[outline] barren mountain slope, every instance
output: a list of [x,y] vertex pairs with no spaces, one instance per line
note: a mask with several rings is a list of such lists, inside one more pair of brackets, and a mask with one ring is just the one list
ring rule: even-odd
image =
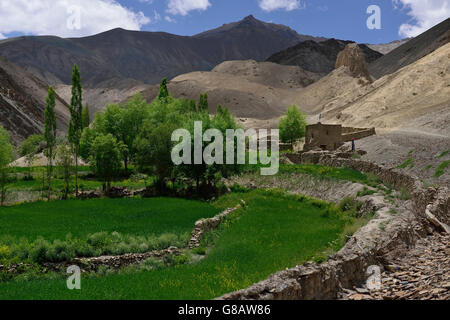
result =
[[354,90],[358,90],[362,85],[358,83],[359,79],[353,77],[348,69],[342,67],[333,71],[329,74],[304,89],[304,90],[296,92],[292,99],[297,102],[300,109],[307,114],[312,115],[318,114],[323,110],[324,106],[333,106],[337,105],[343,101],[349,101],[353,98]]
[[[24,36],[0,42],[0,51],[3,56],[50,83],[70,85],[72,67],[75,62],[80,67],[84,88],[102,88],[101,84],[109,80],[132,79],[150,84],[158,84],[163,77],[170,78],[189,72],[210,70],[219,63],[227,60],[242,59],[264,60],[273,53],[284,49],[306,39],[316,38],[301,35],[287,27],[263,22],[250,16],[225,27],[191,37],[175,35],[161,32],[144,32],[116,29],[87,37],[66,39],[46,36],[32,37]],[[116,88],[114,82],[110,88]]]
[[383,44],[366,44],[368,47],[385,55],[392,51],[411,40],[411,38],[405,38],[405,39],[393,41],[389,43]]
[[[356,86],[352,90],[334,100],[322,103],[324,120],[360,126],[374,126],[378,128],[404,128],[425,129],[436,133],[450,136],[450,76],[450,44],[447,44],[434,52],[410,65],[390,75],[385,76],[370,85],[364,86]],[[302,94],[313,94],[308,87]],[[321,87],[321,81],[313,85]],[[333,75],[339,75],[339,69]],[[347,77],[341,77],[346,82]]]
[[[0,124],[6,128],[10,133],[14,142],[19,143],[31,134],[41,133],[43,129],[45,102],[48,91],[48,86],[43,82],[19,67],[0,57]],[[66,131],[69,117],[69,111],[67,103],[57,95],[56,98],[56,104],[57,126],[59,130]]]
[[[268,119],[280,116],[292,102],[291,96],[298,90],[319,79],[321,75],[305,71],[295,66],[284,66],[266,62],[257,62],[253,60],[246,61],[230,61],[222,63],[210,72],[195,72],[182,75],[175,78],[169,83],[169,90],[171,94],[178,98],[198,99],[199,93],[208,93],[210,110],[214,113],[218,104],[228,107],[236,117]],[[150,100],[154,99],[158,92],[158,86],[154,87],[143,92],[144,97]]]
[[[284,65],[291,65],[298,66],[305,70],[321,73],[330,73],[334,68],[338,54],[349,44],[354,42],[334,39],[330,39],[319,43],[314,41],[305,41],[280,52],[274,54],[266,60],[268,61]],[[382,54],[369,48],[369,47],[361,43],[359,46],[363,52],[368,62],[375,61],[380,58]]]
[[450,17],[448,19],[407,42],[381,58],[369,64],[369,70],[372,76],[379,78],[385,75],[390,74],[420,59],[450,41]]
[[[116,79],[101,84],[96,88],[83,88],[83,105],[88,103],[91,119],[93,119],[95,112],[104,110],[104,107],[108,104],[118,104],[126,97],[132,96],[139,92],[140,92],[152,86],[136,81],[129,79]],[[55,87],[56,92],[66,101],[70,101],[71,97],[71,85],[60,84]]]

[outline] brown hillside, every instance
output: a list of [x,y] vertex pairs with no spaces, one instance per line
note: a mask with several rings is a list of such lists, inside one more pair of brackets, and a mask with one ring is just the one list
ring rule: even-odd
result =
[[[232,113],[238,117],[268,119],[280,116],[291,102],[290,96],[307,85],[319,79],[321,75],[305,71],[295,66],[284,66],[266,62],[257,62],[253,60],[245,61],[230,61],[222,63],[210,72],[195,72],[182,75],[175,78],[169,83],[169,90],[174,97],[192,99],[198,99],[200,93],[208,93],[210,109],[214,113],[218,104],[228,107]],[[152,101],[157,95],[159,86],[155,86],[143,92],[144,97]]]
[[[48,85],[22,69],[3,58],[0,57],[0,124],[10,132],[14,143],[18,144],[31,134],[41,133],[43,129],[45,102],[48,90]],[[60,131],[66,131],[69,117],[69,111],[67,103],[58,96],[56,102],[57,126]]]

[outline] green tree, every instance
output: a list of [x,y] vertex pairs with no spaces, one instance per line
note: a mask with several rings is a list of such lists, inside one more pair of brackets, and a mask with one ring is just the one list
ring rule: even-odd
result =
[[171,140],[172,132],[178,127],[169,123],[161,123],[159,126],[155,127],[147,125],[137,141],[136,145],[138,157],[137,156],[138,162],[141,167],[145,167],[154,166],[158,179],[158,190],[163,191],[165,187],[165,179],[172,176],[174,165],[171,158],[171,152],[173,147],[173,143]]
[[74,65],[73,69],[72,80],[72,96],[70,106],[71,121],[69,122],[68,139],[71,144],[74,155],[75,161],[75,193],[78,198],[78,158],[79,154],[80,142],[82,131],[82,95],[81,76],[80,71],[77,65]]
[[83,129],[89,127],[90,123],[90,118],[89,107],[87,103],[83,108],[82,111],[82,127]]
[[125,107],[123,114],[123,118],[121,134],[120,140],[126,148],[123,148],[123,156],[125,171],[126,174],[128,174],[128,164],[130,160],[134,160],[137,152],[134,146],[135,141],[139,134],[144,120],[148,118],[148,107],[146,102],[144,98],[138,93],[135,97],[128,101]]
[[304,137],[306,132],[306,118],[298,108],[295,104],[294,106],[288,108],[284,117],[282,117],[279,123],[280,138],[283,143],[289,143],[293,144],[296,141]]
[[[113,105],[108,105],[103,113],[96,114],[91,128],[84,128],[80,146],[80,154],[84,159],[89,153],[90,145],[97,135],[102,134],[112,134],[123,147],[121,149],[126,175],[128,172],[128,167],[130,160],[135,158],[136,152],[134,147],[134,143],[141,130],[142,123],[148,116],[148,109],[146,101],[140,95],[136,95],[133,99],[129,100],[125,106]],[[164,114],[164,107],[158,114]]]
[[44,137],[46,144],[44,151],[44,155],[47,157],[48,161],[47,169],[48,191],[48,201],[50,201],[51,195],[51,182],[53,167],[53,161],[55,157],[56,142],[57,128],[56,123],[55,104],[55,91],[51,85],[48,90],[48,95],[46,99],[46,107],[44,113]]
[[163,78],[160,84],[160,88],[158,96],[158,99],[164,101],[165,99],[166,101],[169,96],[169,92],[167,86],[167,79],[165,78]]
[[32,177],[32,165],[36,157],[37,153],[44,144],[45,140],[43,135],[39,135],[36,134],[28,136],[21,145],[19,152],[20,157],[25,157],[25,160],[27,164],[28,172],[28,178],[31,179]]
[[190,100],[189,112],[197,112],[197,110],[196,101],[194,100]]
[[91,166],[96,175],[102,178],[104,185],[104,190],[108,193],[110,189],[111,185],[111,181],[116,177],[121,167],[121,154],[120,145],[114,137],[110,134],[105,135],[101,134],[95,138],[92,144],[91,151],[92,149],[91,160]]
[[84,162],[88,162],[91,154],[91,150],[92,144],[97,135],[97,132],[92,128],[87,127],[83,129],[82,135],[80,141],[80,156]]
[[57,147],[56,154],[56,158],[57,164],[61,169],[64,182],[64,189],[63,198],[65,201],[68,197],[70,186],[71,169],[73,165],[73,158],[70,146],[68,143],[62,143]]
[[205,92],[205,94],[200,94],[200,96],[198,106],[198,110],[200,111],[204,111],[208,112],[209,110],[208,100],[208,96]]
[[0,126],[0,206],[3,206],[6,200],[6,196],[7,188],[6,189],[8,170],[9,164],[13,158],[13,147],[11,143],[10,135],[4,128]]

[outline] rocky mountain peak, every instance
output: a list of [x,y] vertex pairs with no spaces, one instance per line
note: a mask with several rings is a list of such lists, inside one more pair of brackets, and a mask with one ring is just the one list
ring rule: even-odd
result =
[[257,21],[257,19],[252,15],[250,15],[246,17],[242,20],[245,21]]
[[345,48],[345,49],[338,54],[336,62],[336,69],[342,66],[348,68],[351,73],[354,77],[364,77],[372,83],[372,79],[369,73],[367,68],[365,56],[360,47],[355,43],[349,43]]

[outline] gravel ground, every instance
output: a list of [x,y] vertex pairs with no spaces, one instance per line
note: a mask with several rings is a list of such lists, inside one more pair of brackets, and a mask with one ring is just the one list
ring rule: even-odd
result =
[[342,298],[352,300],[450,300],[450,234],[434,234],[426,238],[419,240],[414,248],[407,252],[405,256],[389,261],[385,267],[385,271],[381,275],[381,289],[370,291],[365,288],[354,288],[354,290],[344,290]]

